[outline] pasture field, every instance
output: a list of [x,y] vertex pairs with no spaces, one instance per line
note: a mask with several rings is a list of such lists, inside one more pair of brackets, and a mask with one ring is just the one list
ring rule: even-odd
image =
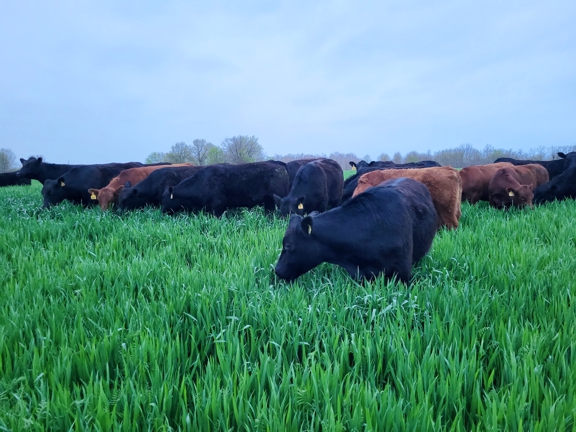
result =
[[202,214],[170,217],[153,208],[119,216],[65,203],[48,210],[41,210],[40,183],[0,189],[0,430],[197,430],[297,431],[304,430],[345,431],[508,430],[563,431],[576,430],[576,204],[573,200],[524,211],[499,212],[484,205],[464,205],[460,228],[455,231],[440,231],[429,255],[415,267],[411,286],[380,280],[358,285],[341,269],[325,263],[291,284],[276,280],[273,273],[287,221],[266,216],[261,210],[228,212],[221,220]]

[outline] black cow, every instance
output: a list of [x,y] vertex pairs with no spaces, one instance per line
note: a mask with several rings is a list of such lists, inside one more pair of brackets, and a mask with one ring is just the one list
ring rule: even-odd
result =
[[568,198],[575,199],[576,197],[576,165],[567,169],[561,174],[555,177],[551,180],[539,186],[533,191],[534,195],[533,202],[535,204],[541,204],[557,200],[563,200]]
[[19,158],[22,164],[22,168],[16,173],[20,177],[36,180],[43,184],[49,179],[55,179],[60,177],[72,169],[78,167],[86,165],[55,164],[43,162],[42,157],[31,157],[28,159]]
[[576,152],[571,152],[567,154],[558,151],[557,155],[561,158],[559,159],[546,161],[542,160],[521,160],[505,157],[499,158],[494,161],[494,163],[503,162],[509,162],[515,165],[537,164],[541,165],[546,168],[549,174],[550,180],[559,175],[569,166],[572,161],[576,159]]
[[20,185],[31,185],[31,180],[27,178],[22,178],[14,172],[8,172],[4,173],[0,173],[0,187]]
[[192,211],[199,211],[203,209],[218,217],[222,215],[226,209],[241,207],[251,208],[262,204],[267,211],[273,211],[275,207],[273,195],[277,194],[283,196],[287,195],[289,182],[287,170],[284,163],[275,161],[267,161],[235,165],[213,165],[205,167],[194,175],[173,187],[169,186],[164,193],[162,200],[162,212],[175,212],[183,210]]
[[430,249],[437,227],[437,215],[428,189],[422,183],[406,178],[398,178],[389,180],[369,189],[336,208],[321,214],[313,213],[305,217],[297,215],[292,216],[283,240],[283,248],[275,270],[277,275],[282,279],[293,280],[322,263],[327,262],[341,266],[355,279],[371,279],[383,273],[386,278],[397,276],[398,280],[406,283],[410,281],[412,265],[421,259]]
[[361,166],[354,175],[346,179],[344,183],[344,188],[342,198],[342,202],[349,200],[352,196],[357,186],[359,178],[364,174],[375,170],[394,169],[413,169],[435,167],[440,167],[441,165],[435,161],[425,160],[425,161],[405,163],[406,164],[398,164],[388,161],[374,161]]
[[306,158],[304,159],[297,159],[292,161],[286,162],[286,168],[288,173],[289,179],[289,189],[291,188],[294,180],[299,169],[303,166],[310,162],[320,159],[321,158]]
[[352,168],[356,168],[357,171],[371,167],[375,168],[377,167],[381,169],[392,168],[400,169],[419,168],[437,167],[441,166],[437,161],[426,160],[417,162],[410,162],[402,164],[397,164],[391,161],[375,161],[367,162],[362,160],[357,163],[350,161],[349,163]]
[[89,188],[99,189],[104,187],[123,170],[143,166],[138,162],[132,162],[128,163],[118,163],[87,165],[80,166],[72,169],[63,175],[56,179],[46,179],[41,192],[44,198],[44,207],[47,208],[60,203],[64,200],[68,200],[79,204],[88,205],[98,203],[98,201],[91,198],[91,194],[88,191]]
[[558,155],[562,158],[563,158],[565,162],[564,166],[564,170],[566,170],[569,168],[576,167],[576,152],[570,152],[566,154],[562,153],[564,152],[559,152]]
[[282,198],[278,195],[274,195],[275,202],[282,216],[286,216],[292,213],[302,215],[309,213],[313,211],[323,212],[329,209],[340,205],[343,188],[343,170],[335,160],[323,158],[308,163],[304,165],[299,169],[293,182],[289,193],[286,197]]
[[[359,170],[365,168],[369,167],[369,163],[363,160],[361,160],[358,162],[350,161],[349,164],[353,169]],[[394,163],[390,161],[383,161],[383,162],[388,164],[389,165],[393,165]]]
[[133,186],[128,181],[120,194],[115,208],[120,211],[142,208],[148,205],[153,206],[158,206],[161,204],[163,193],[168,186],[174,186],[189,177],[193,175],[203,168],[202,166],[192,166],[188,167],[182,167],[164,168],[154,171],[145,179]]

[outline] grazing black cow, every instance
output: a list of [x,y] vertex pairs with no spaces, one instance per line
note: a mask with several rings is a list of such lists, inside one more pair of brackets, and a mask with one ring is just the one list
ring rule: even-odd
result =
[[289,179],[289,189],[291,188],[294,180],[299,169],[303,166],[310,162],[320,159],[321,158],[306,158],[304,159],[299,159],[287,162],[286,163],[286,168],[288,173]]
[[284,163],[275,161],[267,161],[235,165],[215,165],[207,166],[191,177],[174,186],[169,186],[164,193],[162,200],[162,212],[172,212],[184,210],[196,212],[204,209],[216,216],[221,216],[226,209],[241,207],[251,208],[256,206],[263,205],[267,211],[273,211],[275,207],[273,195],[275,194],[283,196],[287,195],[289,182],[287,170]]
[[92,199],[91,195],[88,191],[89,187],[99,189],[104,187],[123,170],[143,166],[138,162],[131,162],[129,163],[118,163],[87,165],[80,166],[72,169],[58,178],[45,180],[44,185],[41,192],[44,198],[44,207],[47,208],[60,203],[64,200],[68,200],[79,204],[88,205],[98,203],[97,199]]
[[31,180],[27,178],[23,178],[17,175],[16,172],[7,172],[5,173],[0,173],[0,187],[20,185],[31,185]]
[[406,178],[398,178],[389,180],[369,189],[336,208],[321,214],[313,213],[305,217],[297,215],[292,216],[283,240],[283,248],[275,270],[279,278],[293,280],[324,262],[340,265],[355,279],[371,279],[383,273],[386,278],[397,276],[398,280],[406,283],[410,281],[412,265],[421,259],[430,249],[437,227],[437,215],[429,191],[422,183]]
[[322,212],[339,205],[341,200],[343,188],[343,170],[335,160],[323,158],[308,163],[304,165],[299,169],[293,182],[289,193],[286,197],[282,198],[278,195],[274,195],[275,202],[282,216],[286,216],[292,213],[302,215],[315,211]]
[[342,203],[352,198],[355,189],[356,189],[359,179],[362,175],[375,170],[392,169],[412,169],[425,168],[438,167],[442,166],[438,162],[426,160],[425,161],[405,163],[406,164],[396,164],[390,161],[374,161],[367,163],[364,161],[359,162],[357,172],[352,176],[346,179],[344,183],[344,188],[342,198]]
[[128,181],[120,194],[115,208],[120,211],[127,210],[132,210],[148,206],[159,206],[162,200],[162,196],[165,190],[169,186],[174,186],[187,178],[192,176],[204,167],[200,166],[191,166],[187,167],[173,167],[163,168],[153,172],[145,179],[133,186]]
[[539,186],[533,191],[534,195],[533,202],[535,204],[541,204],[554,201],[555,200],[564,200],[568,198],[572,199],[576,199],[576,165],[565,170],[562,174],[557,176],[553,179]]
[[58,178],[67,172],[74,168],[85,165],[56,164],[43,162],[42,157],[31,157],[27,159],[20,158],[23,167],[16,173],[20,177],[36,180],[43,184],[46,180]]
[[541,165],[547,169],[549,176],[550,180],[559,175],[568,167],[572,161],[576,161],[576,152],[571,152],[567,154],[558,151],[557,155],[561,158],[559,159],[546,161],[542,160],[521,160],[505,157],[499,158],[494,161],[494,163],[503,162],[508,162],[514,165],[518,165],[537,164]]

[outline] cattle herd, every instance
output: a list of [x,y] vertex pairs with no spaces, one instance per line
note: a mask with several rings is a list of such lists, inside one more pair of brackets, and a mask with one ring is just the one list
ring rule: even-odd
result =
[[549,161],[526,161],[502,158],[491,164],[465,167],[460,171],[433,161],[399,164],[388,162],[349,162],[357,172],[345,181],[341,165],[328,158],[302,159],[289,162],[269,161],[235,165],[223,164],[204,166],[160,164],[145,165],[137,162],[88,165],[48,164],[40,158],[20,159],[22,167],[18,172],[0,174],[0,186],[30,184],[31,178],[41,182],[44,207],[56,205],[65,200],[86,206],[98,204],[105,211],[113,204],[116,211],[121,212],[151,206],[160,206],[165,213],[206,211],[218,217],[231,208],[263,206],[267,212],[278,211],[281,216],[290,216],[279,259],[275,269],[277,277],[292,281],[325,261],[342,267],[355,279],[371,279],[380,275],[409,283],[412,266],[428,252],[438,228],[457,229],[461,213],[461,201],[476,202],[487,201],[495,208],[523,207],[576,197],[576,151],[567,154],[558,153],[560,159]]

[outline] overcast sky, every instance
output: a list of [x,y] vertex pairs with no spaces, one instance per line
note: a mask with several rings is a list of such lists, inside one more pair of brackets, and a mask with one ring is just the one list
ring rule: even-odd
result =
[[91,163],[142,161],[153,151],[168,151],[174,143],[202,138],[216,144],[233,135],[256,135],[267,154],[352,152],[377,158],[381,153],[438,150],[468,143],[481,150],[487,143],[500,148],[527,149],[543,146],[576,145],[576,1],[554,1],[283,1],[54,1],[0,0],[0,148],[10,148],[19,157],[42,155],[50,162]]

